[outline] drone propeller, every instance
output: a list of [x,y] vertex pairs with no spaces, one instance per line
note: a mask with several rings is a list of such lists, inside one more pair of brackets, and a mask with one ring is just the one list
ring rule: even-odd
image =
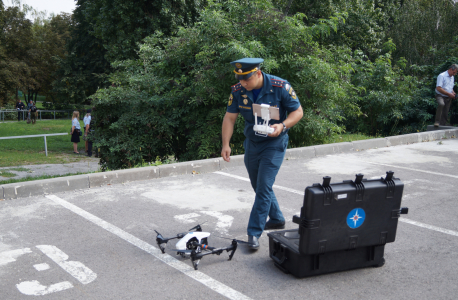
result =
[[201,225],[205,224],[207,221],[206,221],[201,224],[199,224],[192,228],[187,231],[191,231],[195,230],[201,232],[202,230]]
[[227,239],[232,241],[236,241],[238,243],[242,244],[246,244],[250,245],[252,244],[245,241],[240,240],[232,238],[220,237],[222,236],[216,236],[223,239]]

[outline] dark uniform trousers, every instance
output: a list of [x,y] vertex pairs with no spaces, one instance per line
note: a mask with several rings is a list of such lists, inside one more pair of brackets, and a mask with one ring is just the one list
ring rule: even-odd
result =
[[277,174],[284,159],[289,138],[287,134],[279,138],[260,142],[254,142],[248,139],[244,141],[245,154],[244,161],[246,168],[249,174],[250,181],[256,194],[255,201],[251,212],[247,230],[248,234],[259,238],[263,232],[268,215],[270,220],[275,223],[285,221],[273,190],[273,186]]

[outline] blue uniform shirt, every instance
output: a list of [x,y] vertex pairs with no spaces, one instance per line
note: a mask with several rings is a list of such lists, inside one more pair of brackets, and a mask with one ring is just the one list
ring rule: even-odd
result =
[[[284,79],[262,72],[264,81],[262,89],[255,102],[253,99],[253,93],[247,90],[239,83],[233,86],[232,89],[227,108],[227,112],[232,113],[241,113],[245,120],[245,124],[244,135],[249,139],[255,142],[261,142],[282,137],[286,132],[281,133],[278,137],[265,137],[256,135],[253,129],[255,121],[252,108],[252,104],[267,104],[273,107],[278,107],[279,109],[280,120],[270,120],[269,125],[282,123],[287,117],[287,112],[291,112],[297,110],[300,106],[299,100],[289,82]],[[258,117],[258,123],[262,123],[262,118]]]

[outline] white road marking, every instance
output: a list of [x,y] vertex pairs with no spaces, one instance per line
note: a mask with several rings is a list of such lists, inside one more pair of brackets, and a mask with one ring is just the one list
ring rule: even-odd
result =
[[429,171],[422,170],[411,168],[392,165],[380,163],[371,162],[367,161],[363,161],[359,160],[359,162],[362,162],[375,165],[379,165],[384,166],[401,169],[405,169],[407,170],[425,173],[435,175],[444,176],[454,178],[458,178],[458,176],[454,175],[440,173]]
[[2,252],[0,254],[0,266],[8,264],[8,263],[16,261],[16,260],[18,257],[27,253],[31,253],[33,252],[29,249],[31,248],[23,248],[25,249],[20,249]]
[[216,225],[216,230],[217,230],[222,234],[227,234],[228,230],[231,226],[234,219],[233,217],[229,215],[225,215],[219,212],[213,211],[201,211],[201,213],[214,217],[218,219],[218,221]]
[[55,284],[48,286],[41,285],[38,281],[34,280],[32,281],[25,281],[18,284],[16,286],[20,292],[26,295],[37,296],[45,295],[48,294],[65,290],[71,288],[73,288],[73,286],[70,282],[66,281]]
[[64,207],[76,214],[95,224],[126,241],[152,255],[159,260],[160,260],[191,278],[199,282],[218,293],[230,299],[238,300],[249,299],[250,298],[201,272],[193,269],[190,265],[186,264],[167,254],[163,254],[159,249],[126,232],[119,228],[101,219],[72,204],[54,195],[46,195],[47,198]]
[[195,223],[196,222],[195,218],[199,217],[200,215],[196,213],[189,213],[191,214],[178,215],[174,216],[175,219],[183,223],[187,224],[191,223]]
[[[251,181],[247,178],[235,175],[229,174],[224,172],[216,171],[215,174],[217,174],[234,178],[245,181],[249,182]],[[273,185],[273,187],[278,189],[301,195],[303,196],[304,194],[304,192],[295,190],[289,188],[276,185]]]
[[[415,221],[401,217],[403,218],[399,218],[399,221],[410,224],[425,228],[443,233],[455,236],[458,236],[458,232],[426,224]],[[217,171],[218,172],[214,172],[214,173],[234,178],[249,182],[249,179],[239,176],[226,173]],[[300,192],[300,191],[275,185],[272,187],[279,189],[296,193],[296,194],[300,194],[304,197],[304,192]],[[455,176],[442,174],[431,172],[427,172],[431,174],[432,174],[448,176],[457,177],[458,179],[458,176]],[[394,166],[392,167],[396,167],[398,166]]]
[[77,261],[67,261],[68,255],[63,252],[55,246],[49,245],[39,245],[35,246],[42,251],[46,255],[63,269],[83,284],[87,284],[95,280],[97,277],[96,273],[95,273],[83,264]]
[[36,264],[32,266],[38,271],[42,271],[47,270],[51,267],[46,263],[42,263],[40,264]]
[[456,236],[458,236],[458,232],[455,231],[442,228],[431,225],[426,224],[408,219],[402,218],[400,218],[399,221],[410,224],[414,225],[428,229],[451,235]]
[[[216,230],[220,232],[222,234],[227,234],[228,230],[231,226],[234,218],[233,217],[229,215],[225,215],[220,212],[216,211],[200,211],[200,213],[208,215],[214,217],[218,219],[218,221],[216,225]],[[189,213],[191,214],[178,215],[174,216],[175,219],[183,223],[195,223],[198,221],[194,218],[200,217],[200,215],[196,213]]]

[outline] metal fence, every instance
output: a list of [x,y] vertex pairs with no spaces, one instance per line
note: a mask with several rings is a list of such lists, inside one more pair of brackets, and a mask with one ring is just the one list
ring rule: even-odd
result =
[[[48,115],[49,113],[50,119],[56,119],[56,113],[61,114],[66,114],[67,118],[70,119],[74,110],[38,110],[39,118],[41,121],[43,115]],[[5,121],[5,114],[14,114],[15,112],[15,117],[9,117],[13,119],[15,119],[14,120],[18,118],[18,113],[20,114],[20,118],[23,120],[27,119],[28,114],[28,110],[20,110],[10,109],[8,110],[0,110],[0,121]]]
[[47,141],[46,137],[49,136],[53,136],[68,135],[68,133],[55,133],[53,134],[47,134],[33,135],[15,136],[0,137],[0,140],[7,139],[12,139],[25,138],[44,137],[45,151],[47,157],[48,152],[47,151]]

